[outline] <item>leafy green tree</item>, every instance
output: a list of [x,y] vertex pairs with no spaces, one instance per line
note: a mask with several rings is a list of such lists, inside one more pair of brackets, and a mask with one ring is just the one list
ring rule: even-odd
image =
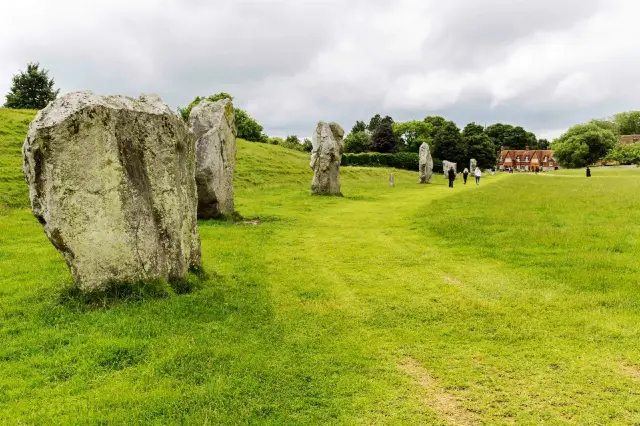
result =
[[309,138],[305,138],[303,144],[303,148],[305,152],[311,152],[313,148],[312,146],[312,142]]
[[50,102],[56,99],[60,89],[54,91],[54,79],[49,79],[48,70],[40,69],[39,63],[28,63],[26,71],[21,71],[12,77],[12,85],[9,92],[6,97],[5,107],[15,109],[43,109]]
[[544,139],[539,139],[537,143],[537,148],[543,150],[549,149],[550,145],[550,142],[546,139],[542,138]]
[[427,122],[419,120],[396,123],[393,124],[394,131],[398,144],[398,151],[405,152],[419,152],[420,146],[424,143],[432,144],[432,140],[431,136],[432,126]]
[[440,129],[434,138],[434,143],[435,147],[434,152],[435,157],[441,160],[446,160],[461,164],[466,163],[467,157],[465,142],[459,129],[456,124],[448,120]]
[[618,143],[607,155],[605,158],[606,161],[615,161],[621,164],[633,164],[640,165],[640,143],[626,144],[622,144]]
[[367,128],[366,124],[362,121],[357,121],[355,125],[353,127],[351,131],[351,133],[354,133],[363,132],[367,130]]
[[237,131],[237,137],[248,141],[259,142],[265,142],[268,138],[262,134],[263,127],[245,111],[238,108],[234,108]]
[[436,137],[435,136],[444,125],[448,123],[448,121],[444,118],[440,116],[427,116],[424,120],[425,122],[431,126],[431,131],[430,136],[432,139]]
[[619,124],[612,120],[598,119],[594,119],[589,122],[592,124],[594,124],[603,129],[612,131],[614,134],[619,135],[620,133],[620,129],[618,125]]
[[382,120],[380,114],[377,114],[371,118],[368,127],[367,125],[367,130],[372,133],[376,130]]
[[197,96],[187,107],[183,108],[178,107],[178,111],[180,115],[185,122],[188,122],[191,110],[203,100],[207,100],[211,102],[215,102],[222,99],[228,99],[233,101],[233,97],[227,93],[223,92],[207,97],[203,97]]
[[505,138],[502,144],[508,148],[520,150],[528,148],[534,148],[537,144],[537,137],[532,133],[527,131],[520,126],[515,126],[517,127],[512,127],[505,132]]
[[373,151],[383,153],[393,153],[397,151],[397,142],[392,125],[392,121],[385,118],[380,123],[373,133],[371,145]]
[[371,136],[365,131],[358,131],[360,132],[351,133],[345,138],[344,151],[347,153],[362,153],[371,151]]
[[616,124],[619,130],[619,134],[623,135],[640,134],[640,111],[629,111],[614,115],[613,120]]
[[463,137],[467,138],[484,133],[484,126],[474,123],[476,122],[472,122],[468,124],[467,124],[463,130],[462,132],[463,136]]
[[604,129],[593,123],[581,124],[572,127],[565,133],[555,140],[551,146],[554,151],[554,155],[561,165],[572,168],[582,167],[592,164],[606,156],[609,151],[617,145],[617,138],[611,130]]
[[513,126],[506,124],[496,123],[489,126],[485,129],[485,133],[489,136],[497,150],[501,149],[501,147],[506,146],[506,142],[507,136],[513,128]]
[[[471,158],[476,159],[479,167],[482,168],[490,168],[496,165],[497,159],[497,153],[493,144],[493,143],[487,134],[483,132],[479,133],[472,133],[468,136],[464,136],[467,153],[467,157],[470,161]],[[468,164],[467,160],[464,164]]]

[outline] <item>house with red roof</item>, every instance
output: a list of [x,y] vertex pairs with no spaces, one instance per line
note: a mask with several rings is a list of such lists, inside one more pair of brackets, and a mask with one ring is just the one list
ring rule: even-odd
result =
[[528,149],[520,150],[502,149],[499,156],[498,163],[499,170],[504,170],[513,167],[514,170],[529,171],[535,171],[536,167],[540,167],[540,170],[552,170],[558,166],[556,160],[554,159],[552,150],[532,150]]

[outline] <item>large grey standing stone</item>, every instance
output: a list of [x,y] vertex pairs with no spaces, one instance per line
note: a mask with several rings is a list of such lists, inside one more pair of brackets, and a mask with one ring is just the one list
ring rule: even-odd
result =
[[419,154],[419,167],[420,177],[419,184],[425,184],[430,183],[432,178],[433,172],[433,161],[429,146],[427,143],[423,143],[420,147]]
[[451,161],[444,160],[443,163],[443,170],[445,177],[446,177],[450,168],[453,168],[455,173],[457,173],[457,163],[449,162]]
[[236,132],[235,117],[232,103],[228,98],[214,102],[204,100],[192,109],[189,119],[189,126],[196,138],[196,181],[198,196],[198,217],[204,219],[214,218],[220,215],[231,216],[234,212],[234,191],[233,182],[235,166],[236,148]]
[[328,124],[321,121],[318,124],[312,139],[312,152],[310,165],[314,172],[312,183],[312,195],[341,195],[340,178],[340,170],[341,158],[344,147],[343,139],[344,135],[344,131],[340,125],[333,122]]
[[68,94],[52,102],[37,114],[30,126],[23,148],[23,171],[28,184],[32,209],[52,244],[62,253],[78,287],[84,290],[100,289],[114,283],[133,282],[161,279],[174,280],[184,278],[192,268],[201,266],[201,252],[197,221],[197,198],[195,182],[195,139],[183,121],[155,95],[142,95],[139,100],[120,96],[99,96],[88,91]]
[[470,162],[470,169],[469,169],[471,173],[473,173],[477,167],[477,160],[475,159],[471,159]]

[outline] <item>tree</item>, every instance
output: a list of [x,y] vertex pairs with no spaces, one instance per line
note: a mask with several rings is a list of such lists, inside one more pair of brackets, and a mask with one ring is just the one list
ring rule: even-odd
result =
[[501,149],[503,147],[507,147],[506,144],[507,135],[510,133],[513,128],[513,126],[506,124],[496,123],[489,126],[485,129],[485,133],[489,136],[497,150]]
[[467,157],[467,155],[464,141],[459,129],[456,124],[448,120],[440,129],[434,138],[434,143],[435,147],[434,152],[435,157],[441,160],[446,160],[460,164],[465,164]]
[[640,134],[640,111],[629,111],[614,115],[613,120],[616,124],[621,135]]
[[261,142],[265,142],[268,138],[262,134],[263,127],[256,122],[247,112],[238,108],[234,108],[235,115],[235,119],[237,131],[237,137],[248,141]]
[[372,133],[376,130],[382,120],[380,114],[377,114],[371,118],[368,127],[367,125],[367,130]]
[[60,90],[54,90],[54,79],[49,79],[47,69],[40,69],[40,65],[37,63],[28,63],[26,71],[21,71],[12,77],[12,85],[9,92],[6,96],[5,108],[18,109],[43,109],[50,102],[55,100]]
[[537,143],[537,147],[538,149],[545,150],[549,149],[550,145],[550,142],[546,139],[539,139]]
[[620,133],[620,129],[617,123],[614,121],[603,119],[594,119],[589,122],[592,124],[594,124],[603,129],[612,131],[614,134],[619,135]]
[[313,147],[312,146],[312,142],[309,138],[305,138],[303,143],[303,147],[304,151],[309,152],[311,152]]
[[493,143],[487,134],[483,132],[479,133],[472,133],[468,136],[464,136],[467,153],[467,157],[469,160],[473,158],[477,160],[478,167],[483,168],[490,168],[496,165],[497,157],[497,153],[493,144]]
[[186,108],[182,108],[178,107],[178,111],[180,115],[185,122],[188,122],[191,110],[203,100],[207,100],[211,102],[215,102],[222,99],[228,99],[233,101],[233,97],[227,93],[223,92],[207,97],[203,97],[197,96]]
[[537,144],[537,137],[532,133],[527,131],[520,126],[513,127],[508,126],[512,128],[507,128],[504,135],[503,145],[511,149],[522,150],[528,148],[535,148]]
[[361,132],[351,133],[345,137],[344,152],[349,153],[360,153],[367,152],[371,151],[371,138],[366,131],[359,131]]
[[424,143],[432,144],[432,140],[431,136],[432,126],[427,122],[419,120],[413,120],[415,121],[410,121],[393,124],[394,133],[396,137],[398,145],[398,151],[411,152],[419,152],[420,146]]
[[397,151],[397,142],[392,125],[392,120],[382,119],[373,134],[371,144],[373,152],[388,153],[393,153]]
[[355,125],[353,127],[351,131],[351,133],[354,133],[363,132],[367,130],[367,128],[366,124],[362,121],[357,121]]
[[448,121],[442,117],[440,116],[427,116],[424,120],[425,122],[431,126],[431,131],[430,135],[432,139],[436,137],[435,136],[439,131]]
[[606,161],[615,161],[621,164],[633,164],[640,165],[640,143],[626,144],[622,144],[618,143],[607,155],[605,158]]
[[476,135],[483,134],[485,130],[483,126],[475,123],[476,122],[472,122],[468,124],[467,124],[463,130],[462,135],[463,133],[463,137],[468,138]]
[[601,159],[617,144],[617,138],[611,130],[604,129],[593,123],[575,125],[554,141],[552,145],[554,152],[554,157],[565,167],[577,168],[592,164]]

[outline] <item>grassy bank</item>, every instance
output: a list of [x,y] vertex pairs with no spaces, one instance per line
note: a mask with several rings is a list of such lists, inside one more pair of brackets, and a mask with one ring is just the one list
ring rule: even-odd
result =
[[239,142],[236,182],[237,208],[245,218],[259,218],[260,225],[200,221],[205,268],[210,275],[201,288],[187,295],[115,300],[100,306],[82,304],[69,297],[70,277],[63,262],[26,206],[26,188],[21,180],[19,151],[29,114],[19,112],[0,139],[0,194],[0,309],[0,423],[175,424],[630,424],[640,422],[640,308],[637,297],[640,274],[640,170],[596,170],[589,181],[580,172],[487,176],[480,186],[457,184],[452,191],[441,176],[430,186],[417,185],[418,174],[396,170],[396,188],[387,187],[389,169],[343,168],[343,198],[310,197],[311,172],[307,155],[276,146]]

